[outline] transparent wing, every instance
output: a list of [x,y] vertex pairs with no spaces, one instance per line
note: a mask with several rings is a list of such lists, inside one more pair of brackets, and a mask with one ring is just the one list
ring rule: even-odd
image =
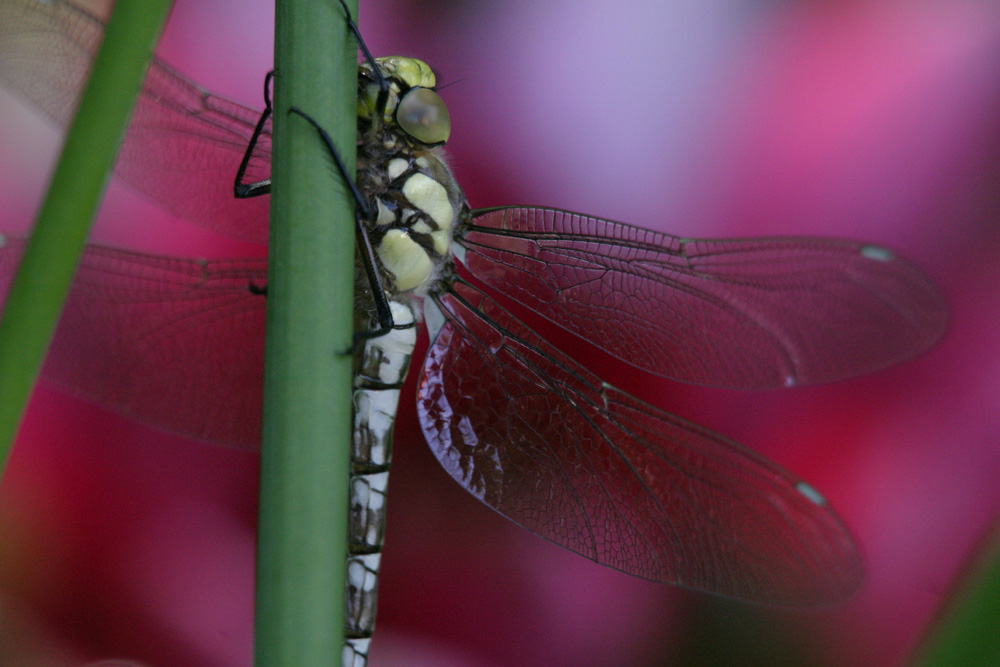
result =
[[[259,112],[206,92],[156,59],[151,66],[116,167],[116,174],[173,214],[217,232],[266,245],[268,237],[268,199],[235,200],[232,183],[259,116]],[[0,83],[32,104],[62,127],[68,126],[105,29],[100,21],[63,0],[5,0],[0,5]],[[270,177],[271,132],[269,124],[261,137],[248,170],[247,180],[255,182]]]
[[766,388],[833,381],[883,368],[923,352],[940,338],[946,325],[946,304],[921,270],[883,248],[849,241],[806,238],[769,238],[738,240],[706,240],[684,239],[598,218],[548,208],[506,207],[476,212],[472,224],[460,234],[467,268],[480,280],[626,362],[653,373],[693,383],[743,388]]
[[814,491],[789,473],[716,434],[657,409],[607,385],[546,343],[487,297],[468,286],[458,285],[435,301],[444,318],[428,303],[428,323],[438,332],[428,354],[419,384],[418,413],[427,442],[450,475],[480,500],[529,530],[598,562],[641,577],[760,602],[809,605],[833,601],[849,595],[861,582],[861,563],[853,541],[836,515]]
[[[43,375],[92,401],[137,420],[176,433],[210,441],[250,447],[259,447],[262,395],[265,298],[253,289],[266,285],[266,260],[203,261],[147,255],[92,245],[87,248],[43,370]],[[0,251],[0,307],[23,251],[23,240],[10,240]]]

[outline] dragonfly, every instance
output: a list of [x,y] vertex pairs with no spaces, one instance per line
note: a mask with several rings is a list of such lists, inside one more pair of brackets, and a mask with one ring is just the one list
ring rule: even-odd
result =
[[[374,623],[393,421],[421,321],[431,340],[417,386],[417,412],[424,437],[447,473],[479,500],[530,531],[597,562],[643,578],[759,603],[814,606],[846,598],[862,580],[862,560],[849,531],[821,494],[804,480],[721,435],[642,401],[610,385],[522,322],[505,305],[514,302],[634,368],[681,382],[739,389],[778,388],[837,381],[897,364],[927,350],[941,337],[947,321],[945,301],[922,271],[887,248],[856,241],[808,238],[690,239],[558,209],[518,205],[474,210],[440,154],[451,123],[432,70],[416,58],[365,59],[359,64],[358,185],[371,215],[361,217],[375,275],[358,281],[356,329],[368,333],[357,351],[345,665],[365,665]],[[43,372],[49,379],[105,407],[159,428],[210,442],[256,447],[260,440],[266,260],[165,257],[91,244],[87,249]],[[266,200],[233,198],[232,178],[253,136],[261,112],[208,93],[157,59],[151,67],[115,172],[119,177],[172,213],[214,231],[265,244],[268,224]],[[104,28],[100,21],[66,1],[7,0],[0,5],[0,79],[56,123],[66,126]],[[271,126],[264,124],[247,158],[245,180],[264,184],[270,176]],[[9,237],[0,251],[0,294],[5,293],[25,242]]]

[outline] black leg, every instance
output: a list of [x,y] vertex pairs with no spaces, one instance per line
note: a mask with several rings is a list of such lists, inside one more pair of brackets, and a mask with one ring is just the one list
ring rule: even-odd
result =
[[328,133],[315,119],[296,107],[291,107],[289,111],[300,116],[309,122],[317,131],[334,160],[339,172],[350,189],[360,215],[367,219],[373,219],[373,213],[367,201],[362,195],[333,143],[332,139]]
[[249,184],[243,183],[243,179],[254,149],[262,132],[267,119],[272,115],[272,105],[270,91],[275,72],[273,69],[266,75],[264,89],[265,108],[256,126],[237,173],[234,185],[234,193],[236,198],[248,198],[263,195],[270,192],[271,179]]
[[375,253],[369,237],[365,221],[374,219],[374,212],[354,181],[328,132],[313,118],[298,108],[292,107],[289,111],[302,117],[316,129],[331,155],[341,175],[351,192],[356,204],[356,236],[359,252],[374,299],[378,316],[379,326],[376,330],[355,333],[355,348],[360,341],[381,336],[395,328],[383,281],[378,269]]
[[388,97],[388,83],[385,79],[373,56],[367,46],[360,32],[358,25],[353,19],[349,9],[346,4],[345,0],[339,0],[345,12],[346,19],[349,27],[355,35],[359,45],[362,50],[378,81],[380,92],[376,107],[381,112],[385,107]]

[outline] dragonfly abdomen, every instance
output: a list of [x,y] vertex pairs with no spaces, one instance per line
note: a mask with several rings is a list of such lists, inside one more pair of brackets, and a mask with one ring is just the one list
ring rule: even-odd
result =
[[381,336],[367,340],[359,356],[353,396],[353,437],[350,488],[350,517],[347,566],[344,665],[350,667],[363,667],[366,663],[370,639],[373,633],[377,606],[377,586],[381,553],[384,542],[386,511],[386,495],[392,448],[392,430],[396,415],[401,387],[406,377],[416,340],[416,319],[411,305],[397,301],[389,301],[390,308],[396,328]]

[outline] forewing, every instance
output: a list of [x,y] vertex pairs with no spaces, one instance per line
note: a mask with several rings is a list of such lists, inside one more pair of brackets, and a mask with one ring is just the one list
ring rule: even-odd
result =
[[759,602],[810,605],[841,599],[858,587],[862,576],[859,556],[847,530],[818,494],[791,474],[716,434],[657,409],[607,385],[546,343],[487,297],[466,286],[459,285],[427,306],[431,331],[440,328],[429,351],[419,385],[418,414],[429,445],[450,475],[480,500],[529,530],[598,562],[641,577]]
[[[266,285],[266,260],[203,261],[146,255],[93,245],[86,250],[43,370],[43,375],[94,402],[142,422],[180,434],[210,441],[250,447],[259,447],[262,392],[265,300],[258,289]],[[5,296],[25,245],[23,240],[9,240],[0,251],[0,302]]]
[[[233,195],[233,180],[260,113],[203,90],[156,59],[150,68],[115,170],[120,177],[173,214],[217,232],[264,244],[268,238],[268,198],[237,200]],[[103,23],[63,0],[5,0],[0,6],[0,81],[65,129],[71,120],[103,34]],[[247,174],[248,183],[263,180],[270,176],[271,134],[269,123],[257,146]]]
[[833,381],[892,365],[922,352],[940,338],[946,325],[946,306],[936,289],[919,269],[884,248],[848,241],[805,238],[768,238],[737,240],[684,239],[597,218],[546,208],[514,207],[480,211],[459,240],[465,250],[464,263],[477,278],[622,360],[647,371],[686,382],[741,388],[766,388]]

